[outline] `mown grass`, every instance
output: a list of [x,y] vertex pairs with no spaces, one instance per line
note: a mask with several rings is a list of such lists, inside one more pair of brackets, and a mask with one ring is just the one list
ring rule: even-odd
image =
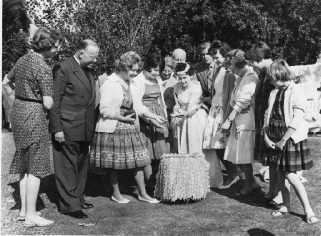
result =
[[[59,213],[57,207],[58,195],[54,180],[54,175],[47,176],[42,181],[37,207],[46,218],[54,220],[55,224],[47,228],[34,228],[26,229],[16,219],[19,207],[19,197],[18,176],[8,174],[9,167],[14,153],[14,146],[12,133],[2,131],[1,183],[1,227],[1,235],[15,234],[52,235],[58,234],[77,235],[321,235],[321,224],[312,225],[306,224],[302,207],[298,199],[292,191],[291,197],[292,201],[292,213],[284,217],[276,218],[271,217],[271,209],[265,208],[263,204],[254,204],[251,198],[241,199],[235,197],[236,191],[242,189],[242,182],[228,190],[216,190],[209,193],[205,199],[199,202],[181,203],[163,203],[154,205],[137,201],[137,189],[132,183],[129,172],[123,171],[122,175],[127,177],[122,179],[122,192],[131,200],[130,204],[124,205],[111,202],[109,198],[111,192],[105,175],[97,175],[89,173],[87,184],[85,192],[87,201],[94,204],[94,208],[87,211],[90,219],[82,220],[74,219]],[[305,184],[310,201],[316,214],[321,218],[321,138],[309,138],[311,148],[315,166],[312,170],[304,172],[304,176],[309,181]],[[260,183],[262,192],[256,192],[255,198],[267,191],[268,184],[263,182],[257,177],[258,182]],[[86,227],[77,225],[82,222],[87,223],[94,223],[97,225]],[[255,174],[261,168],[261,164],[255,163]]]

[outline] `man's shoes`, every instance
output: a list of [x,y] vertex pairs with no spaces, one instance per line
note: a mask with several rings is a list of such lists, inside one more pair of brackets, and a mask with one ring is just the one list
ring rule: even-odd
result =
[[84,203],[86,204],[81,205],[81,208],[86,210],[87,209],[93,208],[94,207],[93,204],[89,203]]
[[237,175],[231,182],[226,184],[225,182],[224,185],[217,188],[222,189],[227,189],[234,185],[235,184],[240,180],[240,177]]
[[74,218],[81,219],[89,218],[88,217],[88,215],[83,212],[84,211],[79,210],[78,211],[65,213],[63,214],[68,215]]

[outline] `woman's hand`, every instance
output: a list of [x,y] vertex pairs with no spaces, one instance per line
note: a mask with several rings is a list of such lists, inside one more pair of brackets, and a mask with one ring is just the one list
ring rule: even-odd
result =
[[269,139],[267,135],[265,135],[264,138],[264,140],[267,146],[272,149],[275,149],[275,145],[277,145]]
[[135,114],[134,112],[133,114],[131,114],[127,116],[123,117],[123,119],[121,121],[129,123],[133,123],[135,120],[136,119],[132,118]]
[[222,128],[223,131],[227,131],[230,127],[231,123],[229,120],[226,120],[223,124],[221,128]]
[[166,129],[164,125],[165,119],[163,117],[157,116],[159,117],[152,118],[150,119],[150,123],[152,123],[152,125],[158,128],[160,128],[164,130],[165,132],[166,130]]
[[286,143],[287,142],[283,139],[280,140],[280,141],[275,144],[275,148],[281,150],[283,150],[284,147]]
[[159,123],[164,123],[165,122],[165,118],[164,118],[161,116],[155,115],[157,116],[152,117],[151,120],[155,120]]

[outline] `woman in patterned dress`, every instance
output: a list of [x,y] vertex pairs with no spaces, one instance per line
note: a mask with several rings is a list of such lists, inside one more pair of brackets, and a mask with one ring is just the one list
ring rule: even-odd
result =
[[161,156],[170,152],[170,147],[168,137],[168,127],[166,107],[164,100],[162,85],[161,86],[162,80],[158,77],[159,71],[160,57],[157,53],[149,54],[145,60],[143,72],[134,78],[134,84],[138,99],[142,107],[154,114],[154,115],[151,119],[142,114],[139,119],[140,125],[140,130],[143,136],[150,155],[150,159],[152,160],[152,166],[146,166],[144,170],[145,176],[147,180],[147,186],[152,189],[155,185],[155,176],[158,171],[159,161]]
[[269,165],[276,169],[279,173],[279,183],[282,194],[283,202],[283,206],[278,210],[272,212],[272,216],[280,216],[290,211],[290,185],[286,184],[286,179],[292,185],[304,208],[306,215],[306,221],[311,224],[319,221],[315,215],[310,205],[306,191],[296,172],[296,171],[307,170],[314,166],[310,156],[310,151],[307,140],[308,128],[305,118],[306,99],[299,86],[293,82],[289,66],[284,60],[278,60],[269,67],[267,72],[267,76],[272,82],[275,88],[271,93],[269,99],[269,105],[266,113],[264,125],[264,137],[267,147],[265,155],[269,161]]
[[15,82],[15,99],[12,110],[12,127],[14,140],[16,147],[16,151],[10,169],[10,174],[20,174],[20,180],[19,184],[20,188],[21,208],[18,220],[22,221],[25,220],[25,226],[48,226],[54,222],[41,217],[36,211],[36,201],[40,184],[40,177],[51,174],[50,162],[49,135],[48,130],[47,111],[52,107],[53,103],[52,97],[53,93],[53,81],[51,69],[46,63],[45,59],[51,58],[57,49],[62,38],[60,33],[54,30],[50,31],[44,28],[39,28],[35,34],[31,46],[34,49],[19,59],[7,76],[3,83],[8,93],[10,93],[10,86]]
[[96,131],[91,146],[90,163],[98,169],[107,169],[108,176],[113,189],[114,190],[110,200],[125,204],[131,201],[124,198],[120,192],[118,182],[118,170],[125,169],[134,169],[135,173],[135,179],[137,183],[139,192],[138,200],[145,201],[151,203],[159,203],[156,199],[151,198],[146,192],[145,187],[143,167],[150,165],[150,159],[148,151],[145,146],[143,137],[140,135],[139,124],[137,118],[139,114],[149,117],[153,117],[153,115],[145,109],[139,106],[137,102],[137,96],[134,94],[131,80],[137,73],[141,59],[135,52],[127,52],[121,56],[120,60],[116,66],[116,72],[109,76],[100,89],[101,96],[100,101],[100,115],[96,127]]

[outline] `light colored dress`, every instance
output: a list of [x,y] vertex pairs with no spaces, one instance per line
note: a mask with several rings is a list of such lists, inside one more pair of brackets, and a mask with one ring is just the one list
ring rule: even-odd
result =
[[[223,179],[219,161],[216,155],[215,149],[212,151],[203,149],[203,138],[207,116],[207,112],[203,109],[198,109],[194,115],[182,118],[181,124],[180,147],[179,153],[187,153],[189,154],[197,152],[203,153],[207,162],[209,163],[210,187],[217,187],[222,185]],[[201,101],[202,91],[199,81],[192,81],[192,86],[184,90],[179,82],[174,87],[174,92],[177,105],[182,109],[186,111],[193,109],[198,108],[200,101]]]
[[[249,67],[244,76],[237,79],[235,83],[235,87],[231,95],[231,100],[230,104],[234,109],[238,111],[234,121],[232,123],[231,132],[230,130],[231,135],[228,141],[224,155],[224,159],[236,164],[250,164],[254,162],[255,131],[255,119],[254,115],[255,99],[255,95],[256,87],[259,83],[259,79],[251,67]],[[250,107],[249,112],[244,114],[240,113],[243,109],[247,108]]]

